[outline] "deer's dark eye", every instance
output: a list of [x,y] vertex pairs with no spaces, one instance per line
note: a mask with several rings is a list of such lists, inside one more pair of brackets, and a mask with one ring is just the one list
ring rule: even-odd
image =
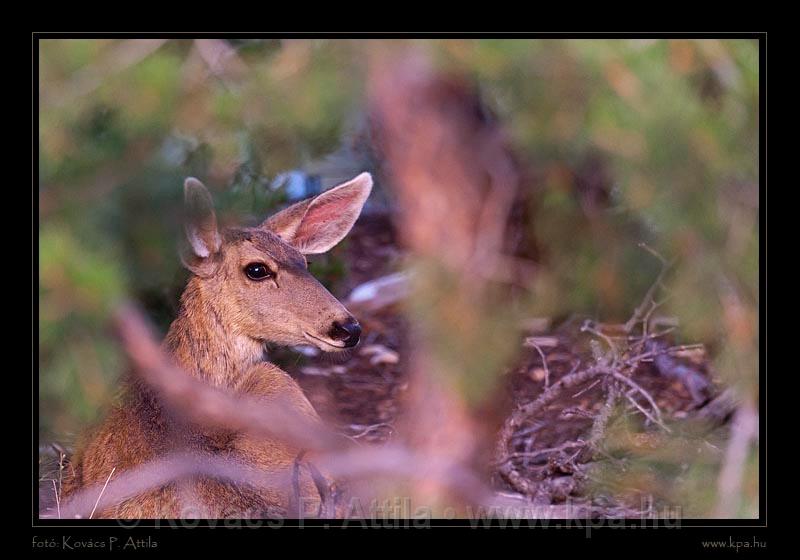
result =
[[263,263],[250,263],[245,267],[244,272],[249,279],[257,281],[274,277],[274,273]]

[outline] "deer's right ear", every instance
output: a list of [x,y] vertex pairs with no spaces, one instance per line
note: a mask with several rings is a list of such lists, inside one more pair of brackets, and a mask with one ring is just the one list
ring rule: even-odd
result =
[[191,259],[184,259],[188,268],[195,272],[200,272],[194,268],[202,267],[202,263],[207,262],[221,249],[222,240],[218,230],[216,217],[211,196],[206,187],[197,179],[191,177],[186,179],[184,183],[185,219],[185,233],[193,254]]
[[296,203],[267,219],[261,226],[276,234],[303,254],[317,254],[326,252],[342,240],[354,225],[371,191],[373,182],[370,174],[365,172],[350,180],[326,191],[313,198]]

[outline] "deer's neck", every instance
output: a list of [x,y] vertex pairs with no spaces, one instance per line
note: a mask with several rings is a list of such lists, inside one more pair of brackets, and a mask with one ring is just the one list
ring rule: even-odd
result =
[[238,333],[225,324],[218,310],[214,305],[212,294],[205,294],[196,278],[192,278],[182,296],[179,314],[171,326],[164,342],[165,348],[174,358],[177,364],[189,373],[217,386],[230,385],[250,367],[263,360],[263,345],[254,339]]

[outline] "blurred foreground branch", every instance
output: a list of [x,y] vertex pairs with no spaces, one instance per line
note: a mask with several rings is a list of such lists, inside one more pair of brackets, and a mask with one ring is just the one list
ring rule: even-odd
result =
[[[497,279],[521,278],[519,271],[508,265],[522,261],[513,259],[507,245],[510,213],[519,193],[519,174],[502,129],[467,82],[458,77],[437,75],[421,53],[378,52],[372,62],[370,98],[379,143],[385,157],[387,171],[399,203],[400,230],[415,262],[409,304],[416,324],[412,336],[410,364],[410,393],[400,434],[408,445],[423,457],[444,457],[454,467],[472,464],[483,428],[470,408],[491,392],[476,395],[475,387],[494,384],[515,333],[507,309],[493,302]],[[434,476],[418,480],[411,492],[419,503],[436,507],[453,495]]]

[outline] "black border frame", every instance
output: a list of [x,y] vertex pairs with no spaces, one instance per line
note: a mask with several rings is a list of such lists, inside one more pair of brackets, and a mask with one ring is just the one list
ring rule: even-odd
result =
[[[653,527],[653,520],[558,520],[522,522],[518,528],[539,528],[537,536],[544,533],[570,536],[570,543],[576,542],[575,533],[582,533],[588,538],[579,540],[599,545],[598,540],[607,541],[610,528],[622,529],[626,539],[635,534],[652,538],[659,534],[669,537],[668,541],[694,540],[697,550],[700,537],[693,529],[702,529],[708,539],[732,539],[744,529],[752,529],[742,542],[762,539],[767,526],[767,384],[766,371],[767,323],[765,282],[767,273],[766,228],[767,199],[766,192],[767,162],[767,32],[734,32],[712,33],[693,32],[567,33],[493,32],[345,32],[329,33],[307,32],[148,32],[144,33],[126,32],[32,32],[32,355],[32,528],[40,543],[65,528],[77,538],[84,538],[94,531],[116,533],[119,547],[130,536],[153,535],[152,531],[160,531],[156,538],[171,541],[190,531],[194,545],[208,546],[210,533],[217,539],[224,533],[233,534],[244,543],[255,532],[241,530],[209,531],[229,526],[232,522],[223,520],[205,520],[189,523],[194,529],[173,530],[172,522],[147,520],[136,523],[108,520],[44,520],[38,518],[38,368],[35,364],[38,354],[38,301],[37,297],[38,275],[38,172],[39,40],[46,39],[164,38],[178,39],[219,38],[393,39],[438,38],[578,39],[683,38],[755,39],[759,44],[759,285],[760,294],[759,407],[760,412],[759,515],[758,520],[724,519],[682,519],[678,527],[691,531],[679,531],[681,538],[667,527]],[[284,528],[305,528],[370,527],[370,521],[336,520],[286,520],[280,525]],[[430,520],[428,527],[470,527],[476,524],[474,520]],[[386,521],[380,520],[379,524],[388,527],[415,527],[413,523],[401,519]],[[477,524],[482,527],[513,529],[512,523],[494,520]],[[267,522],[263,522],[261,528],[273,527]],[[64,547],[60,537],[55,539],[62,544],[57,549]],[[238,529],[248,528],[240,523]]]

